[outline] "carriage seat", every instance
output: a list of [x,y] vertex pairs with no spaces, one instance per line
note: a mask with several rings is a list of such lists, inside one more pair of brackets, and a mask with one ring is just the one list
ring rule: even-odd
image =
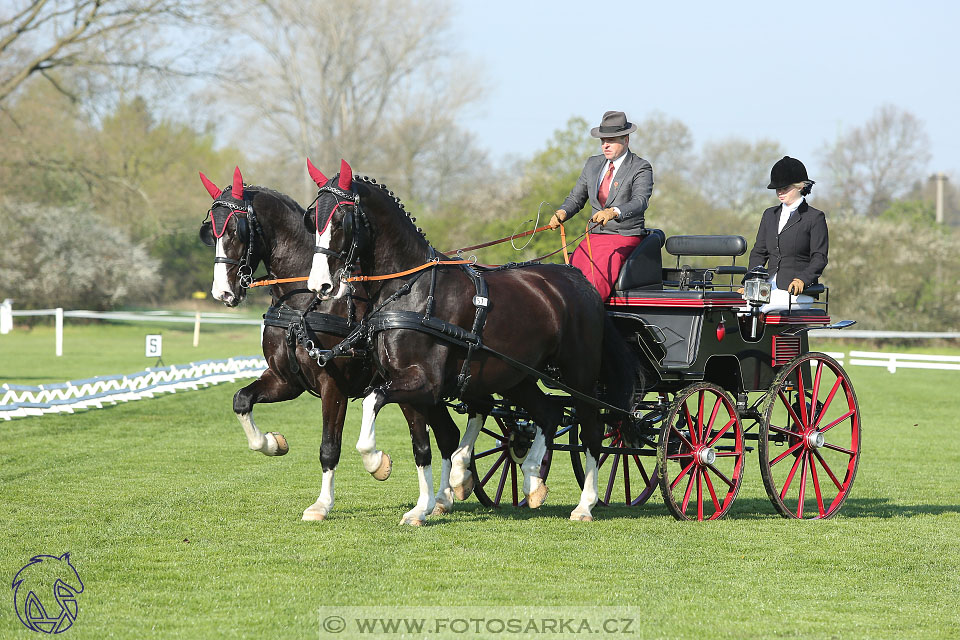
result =
[[[715,235],[682,235],[669,237],[666,241],[665,246],[668,253],[677,257],[676,267],[663,268],[663,286],[685,288],[691,285],[709,287],[714,275],[705,268],[691,268],[685,265],[681,268],[681,257],[686,256],[711,257],[724,257],[735,258],[745,253],[747,248],[746,240],[741,236]],[[742,267],[726,266],[724,273],[728,275],[735,273],[745,273],[746,269]],[[719,265],[709,265],[714,267]]]
[[634,249],[625,262],[615,283],[614,291],[662,289],[662,265],[661,250],[665,241],[665,235],[663,231],[658,229],[647,229],[647,234],[639,245]]

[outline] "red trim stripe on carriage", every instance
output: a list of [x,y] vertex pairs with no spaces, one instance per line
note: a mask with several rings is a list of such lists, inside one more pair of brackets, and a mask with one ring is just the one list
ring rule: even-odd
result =
[[742,298],[732,299],[706,298],[692,298],[644,297],[633,297],[615,296],[606,302],[607,306],[655,307],[664,308],[712,308],[716,307],[729,308],[737,308],[742,307],[747,303]]
[[829,316],[823,315],[792,315],[770,314],[766,316],[765,323],[774,325],[781,324],[829,324],[830,320]]

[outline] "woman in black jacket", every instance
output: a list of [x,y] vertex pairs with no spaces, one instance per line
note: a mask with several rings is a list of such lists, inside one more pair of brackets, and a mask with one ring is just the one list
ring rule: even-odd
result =
[[771,301],[760,310],[765,312],[787,308],[792,295],[792,308],[808,308],[813,301],[812,297],[801,294],[804,290],[817,283],[828,261],[828,232],[824,212],[808,205],[804,196],[810,193],[814,181],[809,180],[804,165],[797,159],[785,156],[772,167],[769,189],[775,189],[781,204],[767,209],[763,213],[755,243],[749,257],[749,269],[766,266],[773,286]]

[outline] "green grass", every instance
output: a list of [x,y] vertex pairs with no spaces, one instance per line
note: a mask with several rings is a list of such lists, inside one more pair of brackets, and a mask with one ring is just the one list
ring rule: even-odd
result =
[[[679,523],[669,517],[657,494],[643,507],[596,508],[594,523],[570,523],[567,518],[579,495],[567,458],[558,452],[551,470],[549,503],[538,511],[483,508],[473,498],[418,530],[397,525],[416,498],[417,481],[406,427],[395,407],[386,407],[378,424],[378,444],[394,457],[394,476],[380,484],[363,471],[353,446],[359,430],[359,405],[351,405],[337,479],[336,506],[326,523],[304,523],[298,518],[319,493],[319,401],[309,398],[256,408],[259,426],[286,434],[292,450],[283,458],[267,458],[250,450],[230,407],[236,383],[69,415],[22,419],[6,423],[0,451],[0,522],[4,523],[0,573],[8,582],[32,555],[70,553],[85,585],[71,638],[318,638],[318,607],[369,605],[386,616],[398,606],[442,606],[454,617],[458,606],[487,607],[491,616],[514,606],[619,606],[639,638],[954,638],[959,636],[960,504],[956,471],[960,466],[960,445],[956,437],[956,372],[879,370],[857,367],[850,369],[863,413],[863,451],[856,484],[839,517],[827,522],[801,522],[779,519],[766,499],[753,453],[741,492],[728,518],[716,523]],[[39,355],[29,364],[9,360],[28,356],[36,333],[0,336],[0,379],[62,380],[143,368],[143,329],[117,325],[106,331],[91,327],[66,340],[64,358]],[[168,363],[255,352],[256,327],[240,327],[201,341],[202,355],[170,338]],[[8,595],[0,606],[0,638],[27,637]],[[124,352],[107,354],[105,334]]]

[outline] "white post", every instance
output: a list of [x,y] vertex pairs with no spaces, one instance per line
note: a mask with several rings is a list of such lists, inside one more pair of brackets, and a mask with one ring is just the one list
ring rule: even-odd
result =
[[201,312],[198,310],[195,315],[195,319],[193,339],[193,347],[198,347],[199,342],[200,328],[201,316]]
[[56,330],[56,356],[62,356],[63,352],[62,345],[63,347],[63,308],[55,308],[56,327],[55,332]]
[[6,334],[13,330],[12,304],[13,300],[7,297],[0,305],[0,334]]
[[946,177],[942,172],[936,174],[935,178],[937,183],[936,190],[936,222],[939,224],[943,224],[943,218],[944,208],[943,204],[944,184]]

